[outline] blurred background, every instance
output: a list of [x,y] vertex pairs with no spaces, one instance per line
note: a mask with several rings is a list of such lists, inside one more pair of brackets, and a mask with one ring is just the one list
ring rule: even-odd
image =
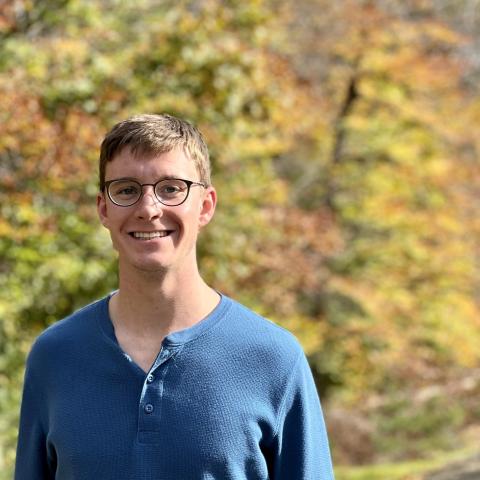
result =
[[213,286],[294,332],[307,351],[324,407],[338,480],[417,479],[448,462],[473,455],[480,444],[479,194],[480,190],[480,0],[135,0],[0,0],[0,463],[1,479],[11,478],[25,356],[34,338],[48,325],[115,288],[118,276],[109,239],[96,218],[98,146],[107,130],[117,121],[136,113],[169,113],[191,120],[203,131],[210,148],[220,203],[215,219],[202,236],[199,252],[201,272]]

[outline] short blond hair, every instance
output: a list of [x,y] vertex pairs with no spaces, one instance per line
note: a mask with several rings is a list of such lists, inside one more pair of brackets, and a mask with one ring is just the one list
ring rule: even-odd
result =
[[141,114],[129,118],[116,124],[106,135],[101,145],[99,161],[99,181],[100,191],[104,191],[106,165],[127,146],[133,154],[157,155],[168,152],[177,147],[182,148],[187,156],[193,161],[200,177],[200,181],[207,185],[211,185],[211,169],[208,148],[200,131],[189,122],[167,114]]

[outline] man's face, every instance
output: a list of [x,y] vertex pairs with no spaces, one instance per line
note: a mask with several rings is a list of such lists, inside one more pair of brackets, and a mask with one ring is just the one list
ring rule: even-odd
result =
[[[143,197],[134,205],[128,207],[116,206],[105,193],[98,194],[97,205],[100,221],[109,230],[114,248],[118,251],[121,271],[134,269],[146,272],[164,272],[174,269],[181,269],[187,271],[196,267],[196,243],[199,229],[210,222],[214,212],[216,203],[216,194],[213,187],[192,186],[188,198],[183,204],[176,206],[165,206],[158,201],[151,186],[144,186]],[[135,156],[125,147],[113,160],[107,163],[105,181],[124,178],[134,179],[143,184],[152,184],[167,177],[172,177],[196,181],[200,181],[198,173],[192,160],[187,157],[181,148],[156,156]],[[139,238],[139,233],[151,233],[159,232],[160,236],[153,238]]]

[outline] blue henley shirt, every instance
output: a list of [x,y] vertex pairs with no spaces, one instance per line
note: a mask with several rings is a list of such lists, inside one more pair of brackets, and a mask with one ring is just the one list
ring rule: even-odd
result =
[[293,335],[225,296],[210,315],[192,327],[167,336],[151,369],[147,374],[120,349],[108,311],[109,296],[85,307],[49,328],[38,337],[28,357],[25,376],[15,474],[15,480],[201,480],[266,480],[333,480],[333,475],[327,436],[320,404],[311,373],[303,351]]

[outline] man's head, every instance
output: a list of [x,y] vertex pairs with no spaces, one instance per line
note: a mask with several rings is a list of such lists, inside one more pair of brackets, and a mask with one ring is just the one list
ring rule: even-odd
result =
[[101,146],[100,163],[100,190],[97,196],[97,208],[100,220],[110,233],[114,247],[119,253],[120,272],[127,276],[135,272],[183,272],[187,278],[193,278],[196,267],[196,244],[199,231],[210,222],[214,214],[217,199],[215,189],[210,183],[210,168],[207,148],[200,132],[188,123],[168,115],[139,115],[118,123],[106,136]]
[[188,122],[167,114],[158,115],[150,114],[144,114],[131,117],[115,125],[105,137],[101,146],[99,165],[99,178],[100,190],[103,191],[105,184],[106,164],[111,161],[125,148],[129,148],[133,155],[154,156],[171,151],[176,148],[181,148],[184,152],[194,163],[199,176],[199,180],[209,187],[211,183],[211,170],[208,149],[200,131]]

